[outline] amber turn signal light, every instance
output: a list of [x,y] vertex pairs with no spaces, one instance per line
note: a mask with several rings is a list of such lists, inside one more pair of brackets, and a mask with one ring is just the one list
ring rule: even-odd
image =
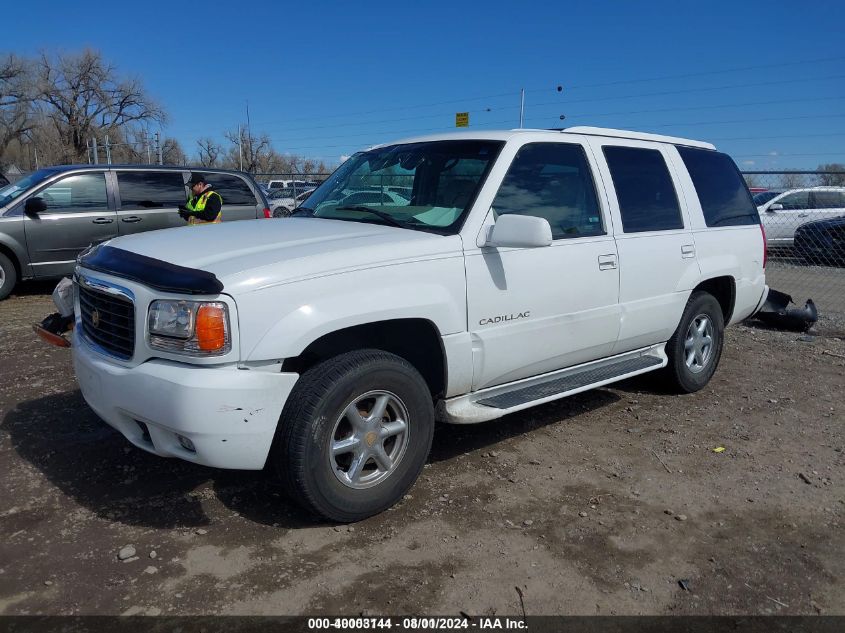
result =
[[211,305],[206,304],[200,306],[197,313],[195,335],[198,346],[200,350],[213,352],[223,349],[226,345],[226,314],[224,309],[216,305]]

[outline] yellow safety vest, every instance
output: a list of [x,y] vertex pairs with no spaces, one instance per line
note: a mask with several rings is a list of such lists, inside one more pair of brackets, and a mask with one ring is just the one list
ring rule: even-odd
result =
[[216,191],[206,191],[197,198],[192,198],[187,201],[186,208],[192,212],[202,212],[205,208],[207,202],[211,195],[216,195],[220,198],[221,204],[221,210],[213,220],[209,221],[202,220],[192,214],[188,219],[188,224],[191,225],[203,224],[220,223],[222,220],[222,197]]

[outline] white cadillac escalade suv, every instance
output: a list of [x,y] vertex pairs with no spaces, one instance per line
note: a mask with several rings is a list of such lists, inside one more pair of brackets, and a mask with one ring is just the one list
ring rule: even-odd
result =
[[693,392],[707,385],[721,358],[724,327],[750,317],[765,299],[765,237],[745,183],[731,159],[704,142],[608,129],[580,127],[557,131],[522,130],[434,135],[376,147],[352,156],[289,218],[172,229],[115,239],[88,251],[76,266],[76,321],[73,344],[75,369],[84,397],[96,413],[138,447],[153,453],[222,468],[275,470],[302,505],[334,521],[354,521],[389,508],[414,484],[428,456],[436,418],[455,424],[482,422],[645,372],[659,371],[678,392]]

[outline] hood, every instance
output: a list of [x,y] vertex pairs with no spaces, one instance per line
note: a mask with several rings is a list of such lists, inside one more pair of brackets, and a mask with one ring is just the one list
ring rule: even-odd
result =
[[362,268],[454,255],[461,253],[460,236],[445,236],[414,230],[359,222],[310,218],[285,218],[252,220],[183,227],[142,233],[110,240],[107,245],[180,266],[211,272],[222,282],[226,293],[233,294],[254,291],[268,286]]

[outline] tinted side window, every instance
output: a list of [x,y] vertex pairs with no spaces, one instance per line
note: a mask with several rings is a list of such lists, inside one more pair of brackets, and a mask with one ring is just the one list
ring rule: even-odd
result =
[[784,210],[805,210],[810,208],[809,191],[804,191],[786,195],[776,201],[772,204],[781,204]]
[[122,209],[142,209],[174,207],[185,203],[187,195],[182,172],[118,172],[117,177]]
[[813,199],[813,209],[828,209],[841,208],[845,207],[845,193],[834,191],[816,191],[812,193]]
[[666,164],[659,150],[627,147],[605,146],[602,150],[607,160],[620,208],[624,232],[628,233],[683,228],[683,223],[675,190]]
[[727,155],[713,151],[686,147],[677,147],[679,152],[690,175],[702,207],[707,227],[759,224],[759,217],[755,206],[742,177],[734,163]]
[[214,191],[217,191],[221,196],[223,201],[224,209],[226,205],[249,205],[254,206],[258,203],[255,195],[245,181],[239,177],[225,174],[216,174],[212,173],[208,175],[208,179]]
[[79,174],[64,178],[40,191],[37,195],[43,198],[50,212],[80,212],[102,210],[108,209],[105,175],[102,171],[98,173]]
[[497,215],[514,214],[542,217],[549,221],[554,239],[604,234],[592,175],[583,149],[580,145],[557,143],[533,143],[521,147],[509,168],[492,206]]

